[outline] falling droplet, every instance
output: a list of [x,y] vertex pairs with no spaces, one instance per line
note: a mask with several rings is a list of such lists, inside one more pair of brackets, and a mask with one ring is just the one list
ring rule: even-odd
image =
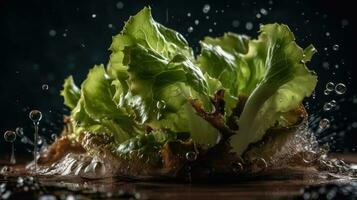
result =
[[186,153],[186,159],[191,162],[195,161],[197,158],[197,153],[193,151],[190,151]]
[[335,90],[336,94],[340,95],[344,94],[347,90],[346,86],[342,83],[338,83],[335,87]]
[[193,32],[193,27],[190,26],[187,30],[189,33]]
[[92,18],[96,18],[98,16],[96,14],[92,14]]
[[338,51],[339,49],[339,45],[335,44],[335,46],[334,44],[332,48],[334,51]]
[[330,124],[330,121],[328,119],[324,118],[325,119],[320,120],[319,124],[319,128],[321,129],[325,129],[329,128]]
[[210,33],[213,32],[213,29],[209,28],[209,30],[208,30]]
[[50,87],[46,84],[43,84],[42,86],[42,90],[48,90],[49,88]]
[[204,12],[202,13],[208,13],[209,12],[211,7],[210,6],[209,4],[205,4],[203,7],[202,11]]
[[326,90],[331,91],[333,91],[335,88],[335,84],[332,82],[328,82],[326,85]]

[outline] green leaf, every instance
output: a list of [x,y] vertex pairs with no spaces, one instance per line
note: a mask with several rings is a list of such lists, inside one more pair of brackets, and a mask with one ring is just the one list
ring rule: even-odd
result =
[[80,90],[75,84],[72,76],[69,76],[69,77],[65,79],[65,81],[63,85],[63,89],[60,94],[63,96],[64,100],[64,104],[70,108],[70,109],[74,109],[74,108],[77,104],[81,95]]
[[310,95],[316,86],[317,78],[315,74],[307,69],[304,63],[304,51],[295,43],[295,39],[292,33],[286,25],[272,24],[261,26],[259,39],[251,42],[248,54],[256,55],[255,61],[259,64],[264,63],[264,76],[252,93],[248,98],[242,113],[239,119],[239,132],[231,138],[231,144],[236,152],[243,153],[250,143],[256,142],[262,139],[267,130],[275,125],[282,114],[298,107],[304,98]]

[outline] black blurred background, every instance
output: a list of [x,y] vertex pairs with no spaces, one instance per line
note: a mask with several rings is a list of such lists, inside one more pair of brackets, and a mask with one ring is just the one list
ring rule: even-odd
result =
[[[64,78],[72,74],[79,85],[84,79],[88,71],[94,64],[107,63],[112,36],[118,33],[129,16],[134,14],[147,5],[152,6],[154,18],[159,22],[182,33],[197,53],[198,41],[207,35],[219,36],[228,31],[246,34],[256,38],[259,24],[278,22],[288,24],[294,33],[300,46],[305,47],[311,43],[320,51],[309,65],[319,76],[319,82],[314,96],[306,100],[309,111],[317,122],[321,117],[331,120],[331,127],[318,134],[321,143],[329,142],[334,152],[355,152],[357,145],[356,135],[357,121],[355,112],[357,107],[356,84],[356,53],[355,9],[354,2],[346,0],[303,0],[229,1],[222,0],[192,1],[183,0],[175,1],[136,1],[130,0],[114,1],[104,0],[100,1],[78,0],[74,1],[54,0],[40,1],[0,0],[0,133],[23,126],[26,135],[32,139],[33,131],[28,115],[30,110],[37,109],[42,111],[44,118],[41,123],[41,133],[51,143],[51,135],[60,133],[62,126],[62,115],[68,113],[59,94]],[[347,87],[347,92],[342,95],[334,94],[324,95],[325,84],[330,81],[334,83],[344,83]],[[33,147],[21,143],[19,137],[16,142],[17,154],[30,154],[25,150]],[[337,101],[337,107],[327,112],[322,109],[323,105],[333,99]],[[10,145],[0,136],[0,153],[10,152]],[[205,5],[210,7],[208,13],[202,12]],[[333,45],[338,45],[338,50],[333,50]],[[312,123],[312,128],[316,129],[316,123]]]

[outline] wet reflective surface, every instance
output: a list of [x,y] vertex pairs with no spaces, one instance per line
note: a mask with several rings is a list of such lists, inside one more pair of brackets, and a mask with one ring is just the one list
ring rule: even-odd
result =
[[[310,169],[298,169],[279,171],[272,171],[263,173],[255,177],[243,177],[239,180],[230,180],[229,176],[219,180],[192,180],[192,183],[187,182],[163,181],[156,182],[132,180],[127,180],[123,178],[111,178],[91,180],[75,177],[45,176],[47,177],[35,176],[21,175],[21,169],[23,169],[23,165],[18,165],[8,169],[16,171],[5,176],[3,174],[0,179],[0,188],[1,198],[6,199],[40,199],[44,200],[55,199],[64,199],[68,200],[75,199],[342,199],[357,199],[357,180],[346,176],[334,176],[327,173],[323,173]],[[347,162],[357,162],[357,155],[333,155],[343,159]]]

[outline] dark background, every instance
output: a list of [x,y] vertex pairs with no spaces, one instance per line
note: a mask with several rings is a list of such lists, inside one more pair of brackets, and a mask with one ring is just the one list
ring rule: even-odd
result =
[[[50,135],[54,133],[59,134],[62,127],[62,115],[69,112],[63,106],[62,99],[59,95],[64,78],[72,74],[79,85],[83,81],[88,71],[94,64],[107,63],[112,36],[118,33],[129,16],[133,15],[146,5],[150,5],[153,9],[154,18],[159,22],[180,32],[186,37],[192,47],[197,51],[198,41],[207,35],[219,36],[228,31],[246,34],[256,38],[260,23],[269,23],[278,22],[288,24],[295,34],[298,44],[304,48],[312,42],[319,51],[309,66],[317,72],[319,80],[315,95],[307,100],[312,123],[312,130],[316,129],[319,119],[326,118],[332,122],[330,128],[318,134],[320,143],[330,143],[332,150],[338,152],[356,152],[357,138],[356,134],[357,122],[355,113],[357,104],[356,87],[356,53],[355,8],[352,1],[346,0],[335,1],[331,0],[265,1],[228,1],[220,0],[198,1],[194,0],[186,1],[181,0],[171,1],[136,1],[130,0],[114,1],[104,0],[98,1],[60,0],[34,1],[10,0],[0,0],[0,133],[20,127],[24,128],[25,134],[32,138],[32,129],[28,114],[31,109],[40,109],[44,115],[41,125],[41,133],[51,142]],[[343,95],[331,94],[327,96],[322,93],[328,81],[347,84],[347,92]],[[17,154],[30,154],[25,150],[33,147],[21,143],[19,138],[16,142]],[[331,111],[323,112],[323,104],[333,99],[337,100],[337,107]],[[0,137],[0,153],[10,152],[10,145]],[[201,11],[205,4],[210,4],[210,11],[206,14]],[[254,24],[252,30],[247,30],[246,22]],[[340,46],[336,52],[332,47],[336,44]],[[41,89],[44,84],[49,86],[48,90]],[[268,11],[266,15],[261,13],[262,8]],[[189,26],[193,26],[193,32],[188,32]],[[199,20],[198,26],[193,22]]]

